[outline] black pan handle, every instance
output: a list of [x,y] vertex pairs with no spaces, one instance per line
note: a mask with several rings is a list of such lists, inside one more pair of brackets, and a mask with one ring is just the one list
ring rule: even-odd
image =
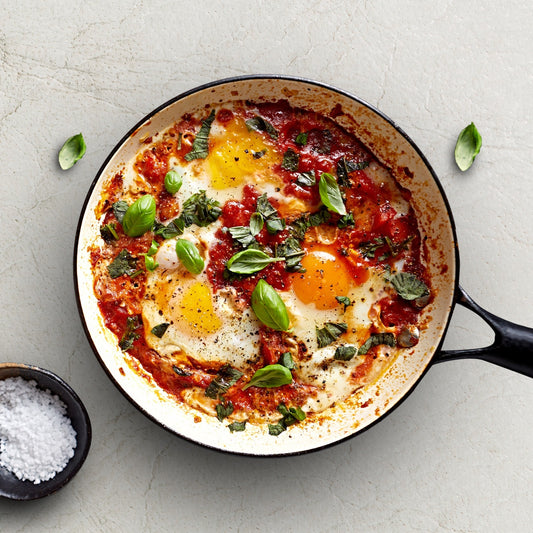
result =
[[466,358],[475,358],[484,360],[515,371],[533,378],[533,329],[513,323],[496,316],[482,308],[470,298],[463,288],[459,286],[457,302],[475,313],[487,322],[496,334],[492,345],[481,348],[454,350],[442,350],[436,355],[435,362]]

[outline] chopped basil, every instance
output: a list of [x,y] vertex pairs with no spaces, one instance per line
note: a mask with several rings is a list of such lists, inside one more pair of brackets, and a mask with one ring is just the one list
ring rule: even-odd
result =
[[418,298],[429,295],[430,291],[426,284],[412,273],[404,272],[399,272],[392,276],[390,280],[393,286],[402,299],[410,301]]
[[127,202],[126,202],[122,200],[115,202],[112,207],[114,214],[116,218],[119,223],[122,223],[123,218],[129,206]]
[[348,213],[340,218],[337,223],[338,228],[341,229],[345,228],[349,226],[353,226],[355,225],[355,221],[352,213]]
[[148,254],[144,254],[145,256],[145,266],[147,270],[152,272],[153,271],[160,265],[156,262],[153,256],[151,256]]
[[347,214],[346,210],[339,187],[333,175],[326,173],[322,173],[319,182],[319,189],[320,197],[323,203],[328,209],[341,215],[342,216]]
[[227,426],[231,433],[232,432],[240,432],[245,430],[246,424],[247,421],[241,421],[243,422],[237,421],[233,422]]
[[228,391],[230,387],[234,385],[240,378],[243,374],[239,370],[232,368],[228,363],[221,368],[205,390],[205,396],[214,399]]
[[279,135],[278,131],[273,127],[274,126],[262,117],[257,115],[252,118],[253,119],[246,120],[246,125],[249,131],[254,131],[266,132],[272,139],[277,140]]
[[170,324],[171,323],[165,322],[164,322],[155,326],[151,329],[151,333],[157,337],[162,338],[168,328]]
[[159,247],[159,245],[156,241],[152,240],[151,246],[147,252],[147,255],[152,256],[156,254]]
[[343,296],[335,296],[335,298],[338,302],[344,306],[343,312],[344,311],[346,311],[346,308],[351,305],[352,305],[352,303],[349,297]]
[[303,146],[307,144],[308,133],[302,132],[296,136],[294,143]]
[[236,226],[228,228],[228,230],[234,240],[238,242],[242,246],[246,248],[248,247],[256,241],[253,235],[252,235],[250,227],[242,226]]
[[374,238],[373,241],[363,242],[358,247],[364,258],[374,258],[377,250],[386,245],[389,249],[377,258],[380,262],[390,257],[395,257],[403,250],[407,249],[409,244],[414,239],[414,234],[398,244],[394,243],[388,236]]
[[173,195],[178,192],[182,185],[183,179],[181,175],[175,169],[171,169],[165,176],[164,183],[165,188],[168,193]]
[[291,383],[293,379],[291,372],[288,368],[280,364],[272,364],[259,369],[255,372],[251,379],[241,390],[245,390],[252,386],[263,388],[276,388]]
[[279,331],[288,331],[290,322],[286,306],[276,290],[264,280],[260,278],[251,296],[251,306],[258,319],[266,326]]
[[263,228],[264,224],[264,220],[262,215],[260,213],[256,212],[251,215],[250,222],[249,226],[251,235],[255,237],[255,236],[259,234]]
[[281,422],[276,424],[270,424],[269,422],[268,426],[269,434],[273,436],[277,436],[286,430],[287,429]]
[[152,195],[146,194],[135,201],[127,210],[123,217],[122,224],[125,234],[131,237],[138,237],[151,230],[154,224],[156,211],[156,202]]
[[296,183],[301,186],[314,186],[316,183],[316,179],[314,171],[309,171],[311,172],[307,172],[301,173],[299,174],[296,180]]
[[355,356],[358,351],[356,347],[352,345],[343,345],[337,347],[334,355],[334,359],[336,360],[349,361]]
[[107,267],[108,272],[111,278],[115,279],[125,274],[130,276],[137,271],[137,263],[138,259],[132,256],[128,250],[122,249],[117,255],[114,259]]
[[285,227],[285,221],[277,216],[277,210],[272,206],[268,200],[266,193],[265,193],[259,197],[257,201],[257,212],[263,217],[268,233],[274,234],[279,231],[282,231]]
[[210,114],[205,120],[203,120],[200,128],[193,142],[191,151],[184,156],[186,161],[191,161],[195,159],[205,159],[208,155],[208,138],[212,124],[215,118],[215,110],[213,108]]
[[394,333],[386,333],[382,333],[372,334],[358,350],[358,355],[365,355],[372,347],[380,345],[387,345],[393,348],[396,344]]
[[363,161],[358,163],[348,160],[344,157],[343,157],[338,161],[336,169],[338,180],[339,185],[345,187],[350,187],[351,183],[349,177],[349,173],[357,170],[361,170],[369,166],[369,162]]
[[296,239],[303,240],[307,231],[310,227],[314,227],[328,221],[331,217],[331,213],[325,207],[317,212],[310,215],[304,214],[290,224],[291,233]]
[[328,221],[331,217],[331,213],[327,209],[323,208],[315,213],[312,213],[309,217],[309,223],[310,227],[318,226]]
[[119,343],[119,347],[124,351],[128,350],[132,347],[135,340],[139,338],[139,334],[135,333],[135,331],[141,324],[138,315],[134,316],[128,316],[126,323],[126,328],[121,338]]
[[233,413],[234,409],[233,403],[230,401],[226,402],[228,403],[223,403],[217,404],[215,408],[216,410],[218,420],[221,422],[227,417],[231,415]]
[[461,171],[465,171],[469,169],[473,163],[482,146],[482,138],[473,122],[464,128],[460,133],[458,137],[455,149],[455,160],[457,165]]
[[63,145],[59,152],[58,158],[60,166],[63,170],[67,170],[74,166],[75,163],[82,158],[86,151],[86,145],[82,134],[80,133],[69,138]]
[[278,423],[274,424],[269,424],[268,427],[270,435],[276,436],[280,434],[286,430],[289,426],[302,421],[306,419],[306,414],[299,406],[287,408],[284,403],[280,403],[277,409],[282,415],[282,419]]
[[290,352],[286,352],[281,355],[279,360],[279,364],[289,369],[289,370],[293,370],[297,367],[294,361]]
[[266,226],[267,230],[270,234],[274,234],[285,229],[286,225],[284,220],[278,217],[274,217],[266,220]]
[[338,323],[328,322],[321,328],[316,327],[316,334],[318,347],[322,348],[332,343],[344,333],[347,331],[348,327],[347,323]]
[[172,221],[166,226],[158,222],[155,223],[154,228],[154,234],[160,236],[164,239],[169,239],[180,235],[184,233],[185,223],[181,218],[177,218]]
[[280,261],[283,259],[277,257],[273,258],[269,256],[261,250],[247,249],[233,255],[227,262],[226,267],[230,272],[238,274],[248,275],[258,272],[262,270],[271,263]]
[[300,262],[306,252],[302,248],[299,241],[293,237],[288,237],[282,244],[276,245],[275,252],[277,257],[281,257],[285,259],[285,267],[287,271],[292,271],[292,272],[301,270],[302,266]]
[[119,239],[118,235],[116,231],[116,223],[110,223],[105,225],[101,226],[100,230],[100,234],[103,239],[106,243],[110,243],[114,241]]
[[184,202],[182,212],[179,218],[182,220],[185,227],[189,227],[193,224],[203,227],[207,226],[213,222],[215,222],[222,213],[219,202],[206,196],[206,190],[202,190],[190,197]]
[[281,168],[282,168],[288,171],[294,172],[298,170],[299,161],[300,155],[289,148],[285,153],[282,161]]
[[176,250],[177,256],[180,261],[190,273],[197,275],[203,271],[205,264],[204,260],[201,256],[196,246],[191,242],[185,239],[178,239],[176,243]]

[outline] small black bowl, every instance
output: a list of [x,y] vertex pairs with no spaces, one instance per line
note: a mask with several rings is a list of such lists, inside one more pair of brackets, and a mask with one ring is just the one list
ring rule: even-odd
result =
[[74,455],[63,470],[55,475],[52,479],[36,484],[30,481],[22,481],[4,467],[0,466],[0,497],[16,500],[32,500],[47,496],[57,491],[71,480],[81,467],[87,456],[90,447],[92,434],[89,416],[81,400],[69,385],[50,371],[30,365],[13,363],[0,363],[0,380],[19,376],[27,380],[35,380],[40,389],[49,389],[52,394],[57,394],[67,407],[67,414],[71,421],[73,428],[76,432],[76,439],[77,443]]

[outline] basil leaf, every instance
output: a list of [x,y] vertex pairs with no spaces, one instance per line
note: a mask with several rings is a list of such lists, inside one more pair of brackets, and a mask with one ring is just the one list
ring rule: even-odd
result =
[[286,263],[285,267],[287,271],[299,271],[302,267],[300,261],[306,253],[302,248],[299,241],[293,237],[289,237],[281,244],[276,246],[276,256],[284,258]]
[[344,311],[346,311],[346,308],[351,305],[352,305],[352,303],[349,297],[343,296],[335,296],[335,298],[338,302],[344,306],[343,312]]
[[215,110],[213,108],[210,114],[205,120],[203,120],[200,128],[193,142],[191,151],[184,156],[186,161],[191,161],[195,159],[205,159],[208,155],[208,138],[212,124],[215,118]]
[[113,209],[114,214],[118,222],[121,223],[125,214],[129,207],[128,203],[122,200],[115,202],[112,207]]
[[100,230],[100,234],[102,238],[106,243],[110,243],[114,241],[119,239],[118,235],[116,231],[116,223],[110,223],[105,225],[101,226]]
[[148,271],[154,271],[159,265],[160,264],[155,261],[154,257],[147,254],[143,254],[145,255],[145,266]]
[[177,218],[172,221],[166,226],[160,223],[156,222],[154,226],[154,234],[161,236],[164,240],[169,239],[179,235],[183,234],[185,226],[184,222],[181,218]]
[[216,410],[218,420],[221,422],[227,417],[231,415],[234,411],[234,407],[232,402],[230,401],[225,404],[217,404],[215,408]]
[[314,227],[326,222],[331,218],[331,214],[326,208],[322,208],[321,210],[308,216],[304,214],[300,217],[292,222],[290,227],[291,229],[291,233],[296,239],[302,240],[305,238],[305,234],[310,227]]
[[333,136],[330,130],[326,129],[321,132],[320,139],[320,143],[317,149],[317,152],[323,154],[330,154],[333,140]]
[[264,220],[262,215],[260,213],[256,212],[254,213],[253,213],[250,219],[250,223],[249,226],[251,235],[255,237],[257,235],[258,235],[263,228],[264,224]]
[[344,333],[347,331],[348,327],[347,323],[335,323],[329,322],[324,324],[323,328],[320,329],[316,326],[316,334],[318,347],[322,348],[332,343]]
[[357,170],[361,170],[369,166],[369,161],[363,161],[358,163],[348,160],[344,157],[343,157],[338,161],[336,169],[339,186],[348,187],[352,185],[348,174]]
[[341,194],[339,187],[334,177],[330,174],[322,172],[319,183],[319,189],[320,197],[323,203],[328,209],[341,215],[346,215],[347,213]]
[[164,322],[155,326],[151,329],[151,333],[157,337],[162,338],[168,328],[170,324],[171,323],[165,322]]
[[253,249],[247,249],[233,255],[227,262],[226,267],[230,272],[238,274],[252,274],[260,271],[273,262],[277,262],[283,260],[280,258],[272,258],[262,251]]
[[220,208],[219,202],[211,198],[207,198],[205,189],[193,195],[184,202],[181,214],[179,218],[183,221],[184,227],[188,227],[195,224],[201,227],[205,227],[216,221],[222,212]]
[[263,388],[273,388],[282,386],[291,383],[293,379],[291,372],[287,367],[279,364],[272,364],[257,370],[250,380],[241,390],[245,390],[252,386]]
[[301,186],[314,186],[316,183],[316,177],[314,171],[309,171],[311,172],[307,172],[301,173],[299,174],[296,180],[296,183]]
[[138,316],[128,316],[126,324],[126,328],[119,342],[119,346],[123,351],[127,351],[132,347],[135,340],[139,338],[139,334],[135,333],[135,331],[141,324]]
[[457,165],[462,172],[468,170],[473,163],[475,158],[480,151],[482,144],[482,138],[473,122],[464,128],[460,133],[458,137],[455,149],[455,160]]
[[303,146],[307,144],[308,133],[302,132],[300,133],[299,133],[295,139],[295,143],[301,146]]
[[285,229],[286,224],[284,220],[277,217],[273,218],[270,218],[266,220],[266,226],[268,233],[273,234],[274,234]]
[[196,275],[201,273],[204,269],[205,263],[198,250],[193,243],[185,239],[178,239],[176,243],[176,252],[179,260],[189,272]]
[[279,331],[288,331],[290,322],[287,310],[283,301],[275,289],[264,280],[260,278],[252,294],[251,301],[252,308],[258,319],[266,326]]
[[249,131],[254,131],[266,132],[272,139],[277,140],[279,135],[278,131],[273,127],[274,126],[262,117],[257,115],[252,118],[253,119],[246,120],[246,125]]
[[353,226],[355,225],[355,221],[352,213],[348,213],[340,218],[337,223],[337,227],[340,229],[343,229],[349,226]]
[[285,352],[280,356],[279,363],[280,364],[290,370],[294,370],[296,367],[296,365],[294,361],[290,352]]
[[267,197],[267,193],[265,193],[258,197],[257,204],[257,212],[261,214],[265,220],[277,214],[277,210],[272,206]]
[[288,171],[294,172],[298,170],[299,161],[300,155],[289,148],[285,153],[282,161],[281,168],[282,168]]
[[355,356],[358,351],[356,347],[351,345],[343,345],[337,347],[334,355],[334,359],[336,360],[349,361]]
[[305,420],[306,416],[305,412],[299,406],[287,408],[284,403],[280,403],[277,408],[282,415],[282,419],[276,424],[269,424],[268,426],[270,435],[276,436],[285,431],[287,427],[294,424]]
[[255,242],[256,242],[254,237],[251,232],[251,228],[244,226],[234,226],[234,227],[227,228],[233,239],[246,248]]
[[111,278],[115,279],[125,274],[130,276],[137,271],[137,258],[133,257],[127,249],[122,249],[114,259],[107,267],[108,272]]
[[237,421],[233,422],[227,426],[229,430],[233,433],[233,432],[237,432],[244,431],[246,426],[246,421],[241,421],[243,422]]
[[397,292],[404,300],[414,300],[421,297],[429,295],[430,291],[426,284],[421,280],[411,273],[403,272],[399,272],[391,277],[390,281]]
[[155,255],[156,254],[159,247],[159,244],[155,241],[153,239],[150,247],[146,254],[146,255],[151,256]]
[[387,345],[393,347],[397,344],[393,333],[379,333],[377,334],[372,334],[358,350],[358,355],[366,355],[367,353],[372,347],[380,345]]
[[168,193],[173,195],[178,192],[182,185],[183,180],[181,175],[174,169],[172,169],[165,175],[164,184],[165,189]]
[[268,426],[269,434],[275,436],[277,436],[283,432],[287,429],[283,424],[279,423],[275,424],[270,424],[269,422]]
[[208,386],[205,391],[205,396],[215,399],[220,395],[226,393],[232,385],[233,386],[243,374],[239,370],[232,368],[228,363],[221,368]]
[[86,145],[82,134],[80,133],[69,138],[63,145],[59,152],[58,157],[60,167],[64,170],[67,170],[74,166],[75,163],[82,158],[86,151]]
[[152,229],[155,220],[156,208],[155,198],[148,194],[141,197],[132,204],[125,213],[122,222],[122,224],[125,234],[131,237],[137,237],[142,235]]
[[323,208],[322,209],[314,213],[309,216],[309,224],[312,228],[320,225],[328,221],[331,217],[331,213],[327,209]]

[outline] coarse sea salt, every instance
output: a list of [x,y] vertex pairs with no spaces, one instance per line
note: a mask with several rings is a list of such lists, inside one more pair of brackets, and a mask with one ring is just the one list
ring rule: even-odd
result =
[[52,479],[56,474],[62,471],[73,456],[76,445],[76,433],[66,413],[67,409],[63,401],[48,390],[39,389],[35,380],[26,380],[20,377],[0,379],[0,464],[16,475],[20,480],[29,480],[36,484]]

